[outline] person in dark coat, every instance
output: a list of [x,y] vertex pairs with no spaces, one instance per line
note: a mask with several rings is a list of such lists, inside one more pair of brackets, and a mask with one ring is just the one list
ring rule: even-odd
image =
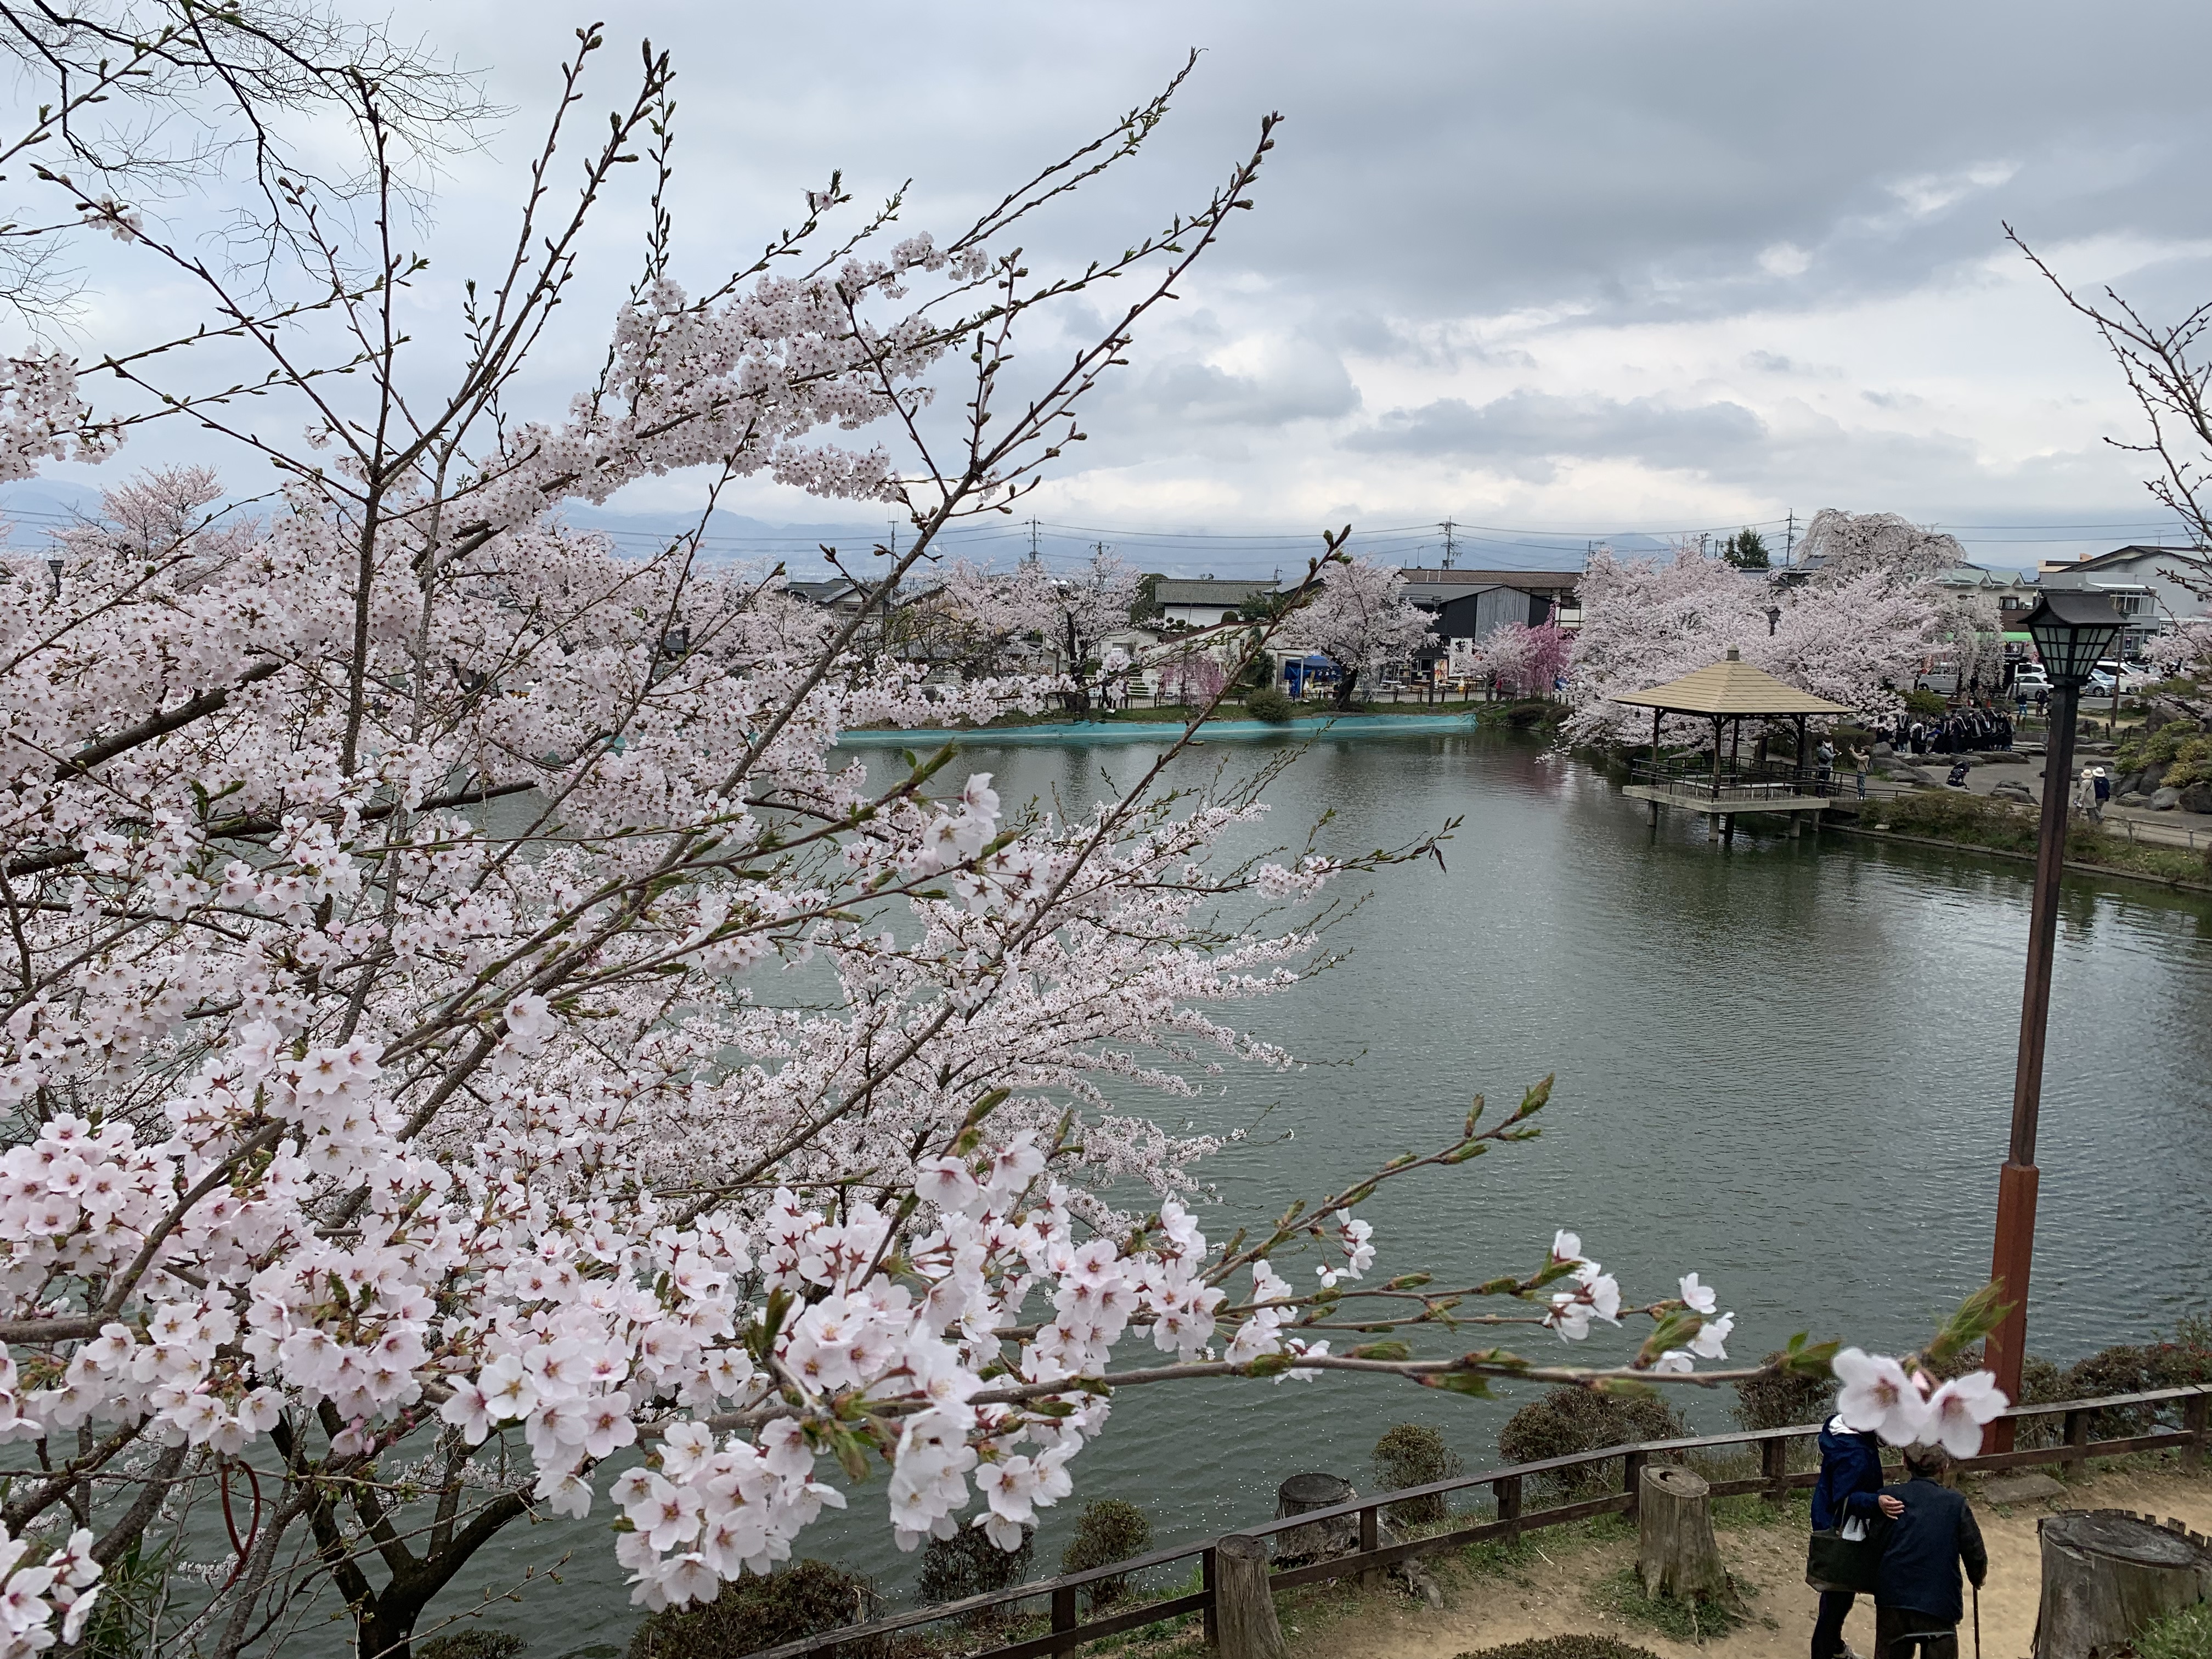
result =
[[[1815,1531],[1845,1528],[1852,1521],[1871,1528],[1879,1512],[1878,1496],[1883,1485],[1879,1440],[1875,1433],[1852,1431],[1839,1415],[1831,1418],[1820,1433],[1820,1471],[1811,1497],[1812,1524]],[[1819,1593],[1819,1608],[1812,1639],[1810,1659],[1856,1659],[1844,1638],[1844,1625],[1856,1599],[1853,1591],[1823,1591]]]
[[1957,1627],[1965,1613],[1959,1572],[1961,1566],[1977,1589],[1986,1579],[1989,1561],[1979,1528],[1963,1494],[1938,1482],[1949,1460],[1940,1447],[1914,1446],[1904,1451],[1905,1482],[1886,1488],[1876,1500],[1888,1519],[1877,1577],[1875,1659],[1904,1659],[1917,1644],[1922,1659],[1958,1659]]

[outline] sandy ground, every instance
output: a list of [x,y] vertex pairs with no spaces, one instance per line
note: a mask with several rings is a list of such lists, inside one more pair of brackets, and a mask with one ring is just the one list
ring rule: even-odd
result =
[[[1817,1597],[1802,1583],[1805,1548],[1802,1504],[1790,1524],[1717,1527],[1719,1547],[1733,1576],[1756,1593],[1747,1598],[1753,1622],[1700,1647],[1671,1641],[1640,1624],[1608,1617],[1593,1600],[1591,1588],[1633,1563],[1633,1539],[1625,1536],[1603,1541],[1550,1534],[1531,1535],[1543,1553],[1502,1576],[1443,1565],[1434,1572],[1448,1602],[1439,1612],[1404,1595],[1319,1595],[1302,1606],[1284,1596],[1278,1606],[1293,1659],[1441,1659],[1531,1638],[1574,1632],[1610,1635],[1672,1659],[1800,1659],[1808,1653]],[[1990,1659],[2025,1659],[2032,1647],[2039,1582],[2036,1521],[2061,1509],[2112,1508],[2179,1519],[2199,1533],[2212,1533],[2212,1474],[2149,1472],[2106,1473],[2079,1480],[2063,1498],[2011,1507],[1993,1506],[1967,1488],[1991,1556],[1991,1574],[1981,1594],[1982,1652]],[[1861,1656],[1873,1652],[1873,1611],[1862,1597],[1846,1626],[1846,1639]],[[1970,1625],[1961,1628],[1961,1658],[1973,1651]]]

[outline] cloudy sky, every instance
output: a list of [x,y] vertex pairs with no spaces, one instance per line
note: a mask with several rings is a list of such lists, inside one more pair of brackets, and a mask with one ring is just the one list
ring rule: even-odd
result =
[[[678,275],[697,284],[750,254],[836,167],[864,200],[913,179],[905,224],[954,226],[1034,165],[1091,136],[1202,49],[1201,63],[1148,153],[1030,234],[1039,260],[1104,252],[1212,185],[1272,109],[1286,118],[1255,199],[1090,415],[1091,443],[1030,504],[1049,524],[1181,534],[1190,556],[1227,571],[1264,554],[1231,539],[1352,521],[1415,556],[1446,516],[1474,528],[1467,562],[1528,563],[1557,538],[1763,524],[1833,506],[1953,526],[1985,562],[2033,562],[2040,538],[2100,547],[2172,532],[2140,489],[2140,463],[2102,441],[2137,431],[2122,384],[2094,337],[2002,240],[2008,220],[2074,283],[2112,283],[2157,313],[2212,296],[2212,106],[2201,95],[2212,16],[2202,0],[1806,4],[1744,0],[1216,3],[740,5],[633,0],[613,15],[593,97],[615,101],[641,35],[673,50],[679,70]],[[447,301],[467,270],[489,267],[580,12],[540,0],[436,0],[396,14],[487,77],[512,116],[483,153],[452,164],[428,239]],[[610,219],[600,270],[571,313],[574,352],[550,359],[543,392],[596,354],[599,320],[630,272],[635,214]],[[853,511],[757,483],[729,505],[769,522],[853,520]],[[692,480],[634,487],[616,505],[642,513],[682,505]]]

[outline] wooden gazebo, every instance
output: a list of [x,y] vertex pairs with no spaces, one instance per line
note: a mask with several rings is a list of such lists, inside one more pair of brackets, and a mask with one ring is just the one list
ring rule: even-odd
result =
[[[1617,697],[1616,702],[1653,709],[1651,753],[1648,760],[1634,763],[1626,794],[1650,802],[1655,824],[1661,805],[1681,807],[1706,816],[1710,839],[1732,830],[1735,816],[1744,812],[1786,812],[1790,836],[1798,835],[1805,814],[1814,823],[1834,791],[1834,781],[1816,776],[1808,755],[1807,722],[1810,717],[1848,714],[1849,708],[1788,684],[1747,662],[1731,647],[1726,659],[1666,684]],[[1713,721],[1713,750],[1711,764],[1662,761],[1659,741],[1662,720],[1668,713],[1701,716]],[[1794,720],[1796,733],[1795,760],[1787,766],[1757,758],[1747,763],[1740,759],[1742,724],[1750,720]],[[1734,744],[1723,744],[1732,721]]]

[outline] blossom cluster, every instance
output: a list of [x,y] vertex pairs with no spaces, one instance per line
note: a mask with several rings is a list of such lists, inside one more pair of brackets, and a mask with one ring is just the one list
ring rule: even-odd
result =
[[92,1556],[93,1533],[80,1527],[40,1562],[26,1565],[33,1550],[30,1539],[13,1536],[0,1526],[0,1659],[27,1659],[61,1643],[76,1644],[100,1593],[100,1565]]
[[1998,1417],[2009,1403],[1989,1370],[1979,1370],[1937,1383],[1929,1370],[1916,1366],[1909,1370],[1899,1360],[1847,1347],[1835,1355],[1832,1370],[1842,1385],[1836,1409],[1848,1426],[1863,1432],[1872,1431],[1893,1445],[1940,1444],[1954,1457],[1971,1457],[1981,1448],[1984,1425]]

